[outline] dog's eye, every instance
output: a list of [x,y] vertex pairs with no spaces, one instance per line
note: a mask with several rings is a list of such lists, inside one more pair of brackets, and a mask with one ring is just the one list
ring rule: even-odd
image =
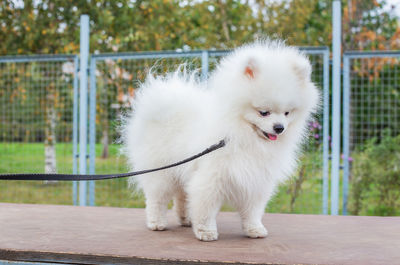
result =
[[287,116],[289,115],[289,112],[286,112],[284,113],[286,117]]
[[270,112],[268,111],[259,111],[260,115],[266,117],[264,116],[269,116],[270,114]]

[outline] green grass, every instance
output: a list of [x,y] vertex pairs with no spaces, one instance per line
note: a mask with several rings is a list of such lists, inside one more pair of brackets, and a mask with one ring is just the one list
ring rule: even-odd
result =
[[[291,209],[291,198],[296,179],[291,179],[285,184],[281,186],[267,208],[267,212],[296,213],[309,213],[320,214],[322,207],[322,186],[321,169],[313,166],[320,153],[308,153],[303,160],[305,167],[305,177],[298,196]],[[0,202],[27,203],[66,204],[72,204],[72,182],[54,182],[46,184],[38,181],[2,181],[0,185]],[[0,173],[13,173],[44,172],[44,145],[39,143],[0,143]],[[96,181],[96,205],[101,206],[130,207],[145,207],[144,200],[142,194],[133,194],[128,188],[126,179],[119,179],[115,180],[108,180]],[[118,145],[110,145],[110,157],[106,159],[99,158],[102,150],[102,145],[96,145],[96,173],[114,173],[127,171],[123,158],[118,155]],[[72,144],[59,143],[56,147],[57,157],[57,167],[59,173],[72,173]],[[234,209],[230,206],[224,205],[222,210],[229,211]]]

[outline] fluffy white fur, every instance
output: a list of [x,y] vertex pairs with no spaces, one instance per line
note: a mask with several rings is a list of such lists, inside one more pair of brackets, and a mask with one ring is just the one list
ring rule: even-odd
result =
[[[286,46],[280,42],[266,41],[259,41],[235,50],[222,61],[211,75],[207,85],[199,82],[189,73],[176,72],[162,77],[149,76],[136,97],[132,114],[128,119],[123,131],[124,149],[132,170],[148,169],[165,165],[181,160],[199,152],[223,139],[227,140],[225,147],[184,165],[163,171],[144,175],[132,179],[144,192],[146,199],[147,227],[152,230],[164,230],[167,225],[166,213],[168,204],[173,198],[175,210],[182,225],[192,227],[197,238],[204,241],[216,240],[218,236],[216,218],[222,204],[227,202],[236,207],[241,217],[243,230],[248,237],[255,238],[267,236],[267,231],[261,221],[267,203],[279,183],[286,179],[293,173],[301,144],[307,134],[307,122],[316,110],[319,100],[318,90],[311,81],[311,66],[307,57],[295,48]],[[272,127],[279,123],[285,130],[279,134]],[[260,111],[267,115],[262,117]]]

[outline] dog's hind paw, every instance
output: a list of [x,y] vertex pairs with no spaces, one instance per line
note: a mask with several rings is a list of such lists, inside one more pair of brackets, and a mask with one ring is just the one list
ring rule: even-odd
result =
[[256,227],[249,227],[245,229],[244,230],[245,234],[250,238],[263,238],[267,236],[268,234],[268,232],[264,226],[258,226]]
[[195,229],[194,230],[195,234],[198,239],[202,241],[214,241],[218,239],[218,232],[215,230],[196,229]]
[[192,225],[190,218],[181,218],[183,217],[179,218],[179,224],[182,226],[187,227],[191,227]]

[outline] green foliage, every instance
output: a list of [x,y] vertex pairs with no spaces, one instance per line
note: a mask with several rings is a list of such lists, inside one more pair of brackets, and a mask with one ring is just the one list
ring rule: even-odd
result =
[[289,44],[297,45],[312,46],[330,45],[331,23],[331,0],[299,0],[293,1],[289,0],[275,1],[271,1],[257,0],[256,2],[258,11],[257,16],[257,22],[259,26],[258,31],[260,35],[267,35],[287,39]]
[[[0,2],[0,54],[6,55],[17,54],[79,53],[79,16],[87,13],[90,17],[90,52],[169,50],[181,48],[200,49],[222,49],[231,48],[259,37],[269,36],[287,39],[289,44],[314,46],[331,44],[331,0],[291,0],[271,1],[257,0],[253,1],[221,0],[214,1],[180,0],[120,0],[116,1],[100,0],[61,0],[21,1],[5,0]],[[364,48],[384,48],[395,32],[397,27],[396,18],[383,8],[384,2],[353,0],[343,1],[344,35],[345,49]],[[360,47],[354,47],[355,43],[359,43]]]
[[364,149],[353,154],[354,161],[352,167],[351,190],[350,213],[357,215],[381,215],[385,216],[396,215],[400,215],[400,135],[394,137],[390,136],[389,131],[385,131],[385,136],[378,142],[377,137],[368,142]]
[[[309,213],[320,214],[322,211],[322,154],[322,148],[316,148],[315,142],[311,141],[309,145],[308,149],[317,149],[315,150],[306,152],[300,157],[298,169],[294,176],[287,181],[284,185],[280,187],[277,195],[270,204],[272,212],[303,213]],[[274,201],[276,200],[280,201],[279,208],[275,208]]]
[[90,18],[90,51],[110,52],[123,51],[173,50],[179,48],[224,48],[231,47],[253,39],[255,30],[251,6],[240,1],[216,1],[140,0],[136,1],[124,0],[115,1],[95,0],[89,2],[85,0],[58,0],[24,1],[22,5],[17,5],[11,0],[0,1],[0,40],[0,54],[63,53],[79,53],[79,18],[81,14],[88,14]]
[[343,34],[344,50],[373,50],[377,49],[382,50],[398,48],[398,42],[396,47],[393,42],[393,38],[398,28],[398,19],[394,14],[394,13],[387,10],[387,1],[383,0],[378,1],[376,0],[371,1],[357,0],[344,0],[343,17]]

